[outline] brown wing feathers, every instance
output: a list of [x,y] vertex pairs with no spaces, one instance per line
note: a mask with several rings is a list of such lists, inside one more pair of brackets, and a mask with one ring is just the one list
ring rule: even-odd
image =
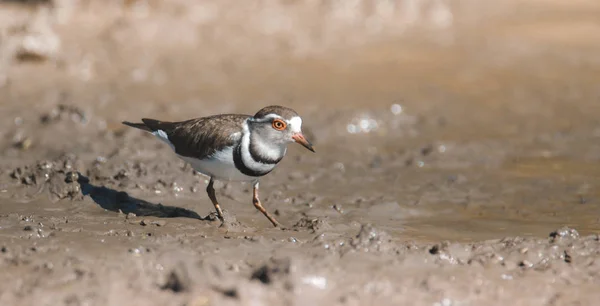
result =
[[220,115],[195,119],[179,122],[167,122],[146,118],[142,119],[143,123],[139,123],[123,122],[123,124],[146,131],[153,132],[159,130],[164,131],[167,135],[169,140],[174,146],[177,154],[184,156],[199,158],[203,158],[212,154],[220,148],[233,145],[235,141],[229,136],[233,133],[242,131],[242,122],[249,116],[245,115]]

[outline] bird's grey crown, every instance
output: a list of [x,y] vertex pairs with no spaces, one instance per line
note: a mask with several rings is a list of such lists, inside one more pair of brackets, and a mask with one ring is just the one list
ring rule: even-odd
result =
[[290,119],[293,117],[297,117],[299,116],[297,112],[290,108],[288,108],[283,106],[275,105],[271,105],[273,106],[268,106],[263,108],[257,112],[254,116],[255,119],[261,119],[271,114],[274,114],[280,116],[285,119]]

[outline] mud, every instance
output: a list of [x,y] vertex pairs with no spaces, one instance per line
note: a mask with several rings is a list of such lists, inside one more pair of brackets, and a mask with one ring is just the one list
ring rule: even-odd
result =
[[[600,88],[597,84],[600,77],[600,6],[594,1],[418,1],[377,2],[259,1],[94,1],[55,1],[9,1],[0,3],[0,305],[506,305],[593,305],[600,297],[597,288],[600,281]],[[164,144],[119,122],[147,117],[174,120],[227,112],[252,113],[268,103],[291,106],[303,116],[305,133],[316,146],[316,155],[295,145],[275,171],[261,180],[261,200],[285,227],[275,229],[252,205],[250,184],[217,182],[217,194],[227,218],[222,227],[205,192],[207,179],[176,158]]]

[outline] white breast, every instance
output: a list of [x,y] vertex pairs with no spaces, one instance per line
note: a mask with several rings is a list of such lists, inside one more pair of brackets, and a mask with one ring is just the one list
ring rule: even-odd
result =
[[253,181],[257,178],[244,175],[236,168],[233,159],[233,147],[228,147],[223,150],[215,153],[209,158],[201,160],[195,158],[178,155],[178,157],[187,162],[193,167],[193,169],[204,175],[223,181]]

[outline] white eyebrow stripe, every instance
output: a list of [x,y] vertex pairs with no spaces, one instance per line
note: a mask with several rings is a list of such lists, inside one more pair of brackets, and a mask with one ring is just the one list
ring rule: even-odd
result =
[[272,120],[273,119],[280,119],[285,121],[284,118],[278,115],[274,114],[270,114],[260,119],[258,119],[251,117],[250,120],[254,122],[267,122]]

